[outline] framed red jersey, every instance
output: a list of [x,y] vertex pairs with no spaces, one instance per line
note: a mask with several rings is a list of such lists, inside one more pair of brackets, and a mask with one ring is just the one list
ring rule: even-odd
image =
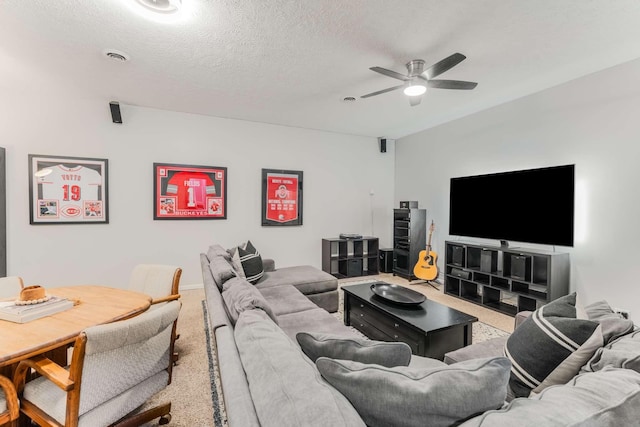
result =
[[227,211],[226,195],[227,167],[187,165],[160,163],[154,163],[154,220],[173,219],[226,219]]
[[275,226],[302,225],[302,183],[303,171],[298,171],[262,169],[262,226]]

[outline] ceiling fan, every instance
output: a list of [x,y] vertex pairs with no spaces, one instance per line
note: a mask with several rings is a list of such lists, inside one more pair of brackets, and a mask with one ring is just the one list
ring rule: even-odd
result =
[[403,81],[403,84],[374,92],[361,96],[361,98],[366,98],[378,95],[402,88],[404,88],[404,92],[409,98],[411,107],[420,104],[422,97],[428,88],[467,90],[473,89],[477,86],[476,82],[453,80],[433,80],[433,78],[447,71],[466,59],[466,56],[460,53],[455,53],[424,70],[425,61],[420,59],[410,60],[406,65],[408,71],[407,75],[401,74],[394,71],[379,67],[371,67],[370,70]]

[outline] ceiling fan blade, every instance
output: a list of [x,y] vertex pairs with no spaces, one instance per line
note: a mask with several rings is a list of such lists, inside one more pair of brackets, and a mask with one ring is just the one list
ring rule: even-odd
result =
[[366,98],[374,96],[388,92],[404,87],[406,85],[399,85],[397,86],[396,86],[388,88],[374,92],[361,96],[360,98]]
[[468,90],[474,89],[478,83],[474,82],[463,81],[455,80],[428,80],[427,84],[429,88],[447,89]]
[[415,106],[419,105],[421,101],[423,96],[421,95],[419,96],[411,96],[409,97],[410,103],[411,106]]
[[390,77],[404,81],[406,81],[410,79],[406,76],[402,74],[398,73],[394,71],[379,67],[370,67],[370,70],[374,71],[387,76]]
[[428,79],[431,79],[439,75],[452,68],[464,60],[466,56],[460,53],[454,53],[448,57],[438,62],[425,70],[422,74],[424,76]]

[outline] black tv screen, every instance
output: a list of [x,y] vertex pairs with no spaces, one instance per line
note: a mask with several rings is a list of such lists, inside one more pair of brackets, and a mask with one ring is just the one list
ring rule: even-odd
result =
[[453,235],[563,246],[574,246],[574,165],[565,165],[552,167],[482,175],[451,178],[450,189],[450,205],[449,234]]

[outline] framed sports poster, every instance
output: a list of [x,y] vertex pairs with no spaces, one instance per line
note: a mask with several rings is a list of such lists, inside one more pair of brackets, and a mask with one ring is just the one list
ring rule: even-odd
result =
[[227,168],[223,167],[154,163],[154,220],[210,219],[227,219]]
[[29,182],[30,224],[108,224],[108,160],[104,159],[60,156],[37,155],[29,154]]
[[262,169],[262,226],[295,226],[304,224],[302,214],[303,210],[303,171],[298,171]]

